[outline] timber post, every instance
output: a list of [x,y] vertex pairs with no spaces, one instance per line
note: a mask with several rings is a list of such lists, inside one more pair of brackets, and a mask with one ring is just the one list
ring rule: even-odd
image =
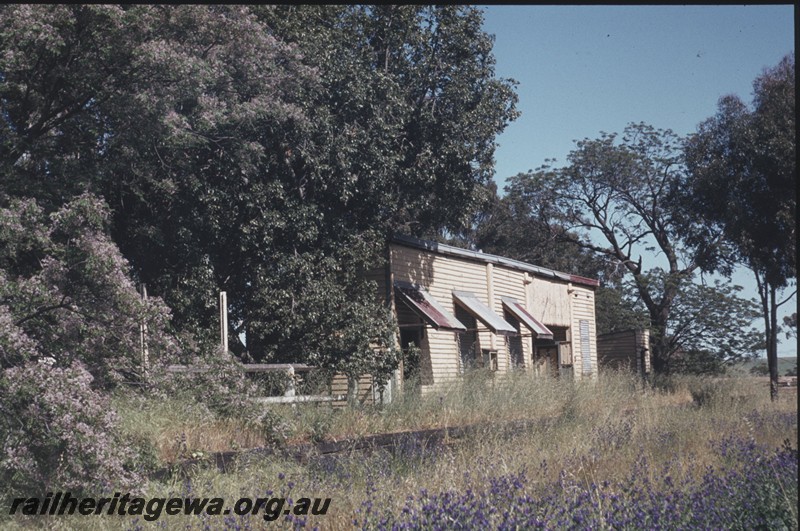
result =
[[347,398],[347,402],[350,407],[354,407],[358,405],[358,401],[359,385],[358,378],[351,375],[347,376],[348,381]]
[[227,296],[225,291],[221,291],[219,296],[220,306],[220,345],[223,356],[227,357],[228,351],[228,323],[227,300]]
[[296,397],[295,378],[295,371],[294,366],[290,365],[287,370],[288,380],[288,384],[286,389],[283,396],[290,397]]
[[[142,357],[143,375],[145,380],[147,380],[149,369],[149,350],[147,344],[147,325],[146,320],[143,319],[139,326],[140,330],[140,344]],[[146,305],[148,297],[147,294],[146,286],[143,282],[140,286],[142,302]]]

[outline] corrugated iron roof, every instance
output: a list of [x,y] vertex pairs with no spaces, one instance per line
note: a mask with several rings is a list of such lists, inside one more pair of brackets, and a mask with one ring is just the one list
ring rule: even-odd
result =
[[520,261],[496,255],[474,251],[426,240],[419,239],[403,235],[394,235],[391,241],[399,244],[440,254],[448,255],[501,265],[533,274],[545,278],[552,278],[567,282],[593,287],[599,286],[599,280],[569,274],[556,271]]
[[553,332],[530,314],[524,306],[513,298],[503,296],[501,300],[505,308],[534,333],[537,338],[553,340]]
[[436,329],[440,329],[458,331],[466,331],[466,327],[452,315],[429,293],[418,285],[403,281],[395,281],[394,286],[396,291],[407,305],[425,321]]
[[482,322],[496,334],[516,334],[517,330],[494,312],[471,292],[457,291],[453,291],[453,295],[456,301],[477,319]]

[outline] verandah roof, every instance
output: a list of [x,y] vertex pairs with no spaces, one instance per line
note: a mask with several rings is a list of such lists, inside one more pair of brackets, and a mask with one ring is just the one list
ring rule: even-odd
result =
[[471,292],[457,291],[453,291],[453,295],[455,299],[461,306],[495,333],[499,335],[516,334],[517,330],[495,313]]

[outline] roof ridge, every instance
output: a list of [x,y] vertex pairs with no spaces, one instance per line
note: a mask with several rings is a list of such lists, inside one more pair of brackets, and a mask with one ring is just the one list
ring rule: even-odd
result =
[[514,259],[479,251],[475,251],[429,240],[425,240],[410,236],[397,234],[392,236],[389,241],[441,254],[448,254],[476,260],[488,263],[495,263],[529,272],[541,276],[554,278],[564,281],[595,287],[599,286],[599,280],[558,271]]

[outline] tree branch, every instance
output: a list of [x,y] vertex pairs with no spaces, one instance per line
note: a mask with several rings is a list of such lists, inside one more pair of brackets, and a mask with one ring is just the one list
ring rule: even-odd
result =
[[782,301],[776,304],[776,308],[779,307],[787,302],[793,297],[794,297],[797,292],[797,289],[795,289],[792,293],[792,294]]
[[62,298],[60,303],[54,305],[41,307],[37,309],[34,313],[22,318],[15,322],[15,325],[18,326],[29,320],[33,319],[50,311],[69,307],[68,297],[65,294]]

